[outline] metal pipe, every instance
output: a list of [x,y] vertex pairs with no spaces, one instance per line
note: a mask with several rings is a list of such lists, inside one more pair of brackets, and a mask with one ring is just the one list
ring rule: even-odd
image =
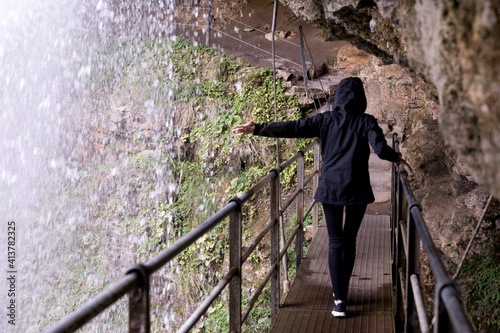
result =
[[310,205],[306,211],[304,215],[304,219],[308,216],[311,210],[316,207],[316,209],[318,205],[316,204],[320,203],[318,201],[313,199],[313,201]]
[[[288,271],[288,256],[283,256],[285,257],[280,257],[280,260],[282,260],[283,274],[283,293],[286,294],[288,293],[290,285],[290,283]],[[285,232],[283,215],[282,214],[280,210],[279,222],[280,226],[280,245],[282,250],[285,246],[286,241],[285,238]]]
[[288,167],[296,161],[298,161],[305,153],[314,148],[316,149],[317,146],[319,146],[319,139],[315,139],[314,141],[305,148],[299,151],[293,156],[291,158],[284,162],[279,166],[280,172],[287,168]]
[[307,67],[305,57],[304,48],[303,35],[303,31],[302,26],[299,26],[300,43],[301,51],[302,67],[303,73],[303,77],[306,94],[306,97],[309,98],[308,87]]
[[443,287],[441,293],[442,302],[446,310],[449,315],[449,320],[451,323],[455,332],[466,333],[475,332],[474,328],[472,324],[466,314],[459,300],[459,297],[454,286],[450,285]]
[[400,286],[402,287],[400,288],[402,299],[404,312],[406,313],[407,309],[406,299],[406,295],[405,286],[406,286],[405,275],[403,268],[399,268]]
[[[270,171],[271,172],[248,191],[238,196],[211,217],[166,249],[143,265],[141,265],[144,271],[143,275],[148,277],[170,261],[177,255],[192,244],[203,235],[224,219],[259,190],[272,180],[275,187],[271,186],[271,192],[276,194],[270,197],[276,199],[279,188],[279,173],[283,167],[279,167]],[[102,292],[94,298],[47,330],[46,333],[65,332],[73,332],[80,328],[130,291],[134,289],[139,280],[136,272],[127,275],[119,281],[106,290]],[[269,230],[275,230],[271,233],[277,234],[276,229],[276,219],[273,219],[259,235],[257,245],[254,240],[252,247],[252,251],[247,250],[240,261],[244,262]],[[315,149],[315,169],[313,173],[315,181],[319,173],[319,140],[316,139],[302,151],[305,152],[313,148]],[[273,309],[279,308],[279,263],[274,263],[272,271],[278,274],[276,287],[276,280],[272,288],[272,293],[278,301],[274,301]],[[271,213],[275,215],[280,211],[272,199]],[[274,257],[279,258],[279,248],[276,246],[277,252]],[[314,207],[316,202],[313,202],[306,215]],[[273,314],[277,314],[277,310],[273,310]],[[286,167],[292,163],[288,163],[283,166]],[[300,156],[300,152],[296,155]]]
[[94,298],[47,330],[45,333],[63,333],[74,332],[83,326],[89,321],[105,310],[109,306],[118,300],[134,288],[138,282],[138,278],[137,274],[129,274],[98,295]]
[[[319,182],[320,150],[319,144],[319,140],[318,139],[316,146],[315,144],[314,153],[314,160],[313,165],[314,175],[315,175],[313,179],[313,196],[315,192],[316,193],[318,186]],[[313,214],[313,237],[316,233],[318,228],[319,210],[319,205],[314,205],[315,201],[313,201],[313,205],[310,207],[314,207]],[[304,215],[307,216],[309,212],[309,211]]]
[[135,288],[128,293],[129,299],[129,333],[150,333],[150,307],[149,294],[150,290],[149,285],[149,278],[143,264],[136,264],[129,269],[126,274],[136,274],[138,278]]
[[279,243],[279,194],[280,184],[279,175],[278,173],[271,183],[270,192],[270,213],[273,224],[271,228],[271,265],[276,268],[272,274],[271,283],[271,317],[272,323],[274,323],[278,315],[280,300],[280,284]]
[[300,226],[296,226],[293,231],[289,238],[289,239],[280,252],[280,259],[283,258],[286,252],[290,246],[301,227]]
[[403,242],[403,248],[405,252],[405,256],[408,251],[407,233],[406,223],[405,221],[401,221],[399,225],[400,225],[401,234]]
[[271,220],[266,226],[257,236],[252,242],[242,256],[241,260],[242,264],[247,260],[250,255],[256,248],[263,238],[269,231],[273,226],[275,222]]
[[296,207],[297,223],[298,231],[297,229],[296,246],[296,271],[298,272],[302,260],[303,254],[303,231],[304,215],[303,217],[304,209],[304,168],[305,170],[304,161],[304,153],[301,151],[302,158],[297,162],[297,187],[301,190],[297,200]]
[[312,172],[304,181],[304,185],[308,184],[311,180],[313,180],[315,175],[319,174],[319,171],[316,170]]
[[[438,283],[446,281],[450,279],[440,259],[439,253],[426,226],[420,210],[417,206],[413,205],[410,211],[413,216],[416,228],[421,238],[422,244],[427,254],[429,261],[431,267]],[[408,184],[406,172],[402,172],[400,175],[401,183],[408,201],[409,207],[414,198]]]
[[430,332],[430,329],[427,315],[425,309],[423,297],[421,289],[419,283],[418,278],[414,273],[410,277],[411,284],[418,317],[421,331],[422,333],[426,333]]
[[[245,197],[250,198],[251,196],[255,194],[266,185],[275,177],[277,172],[273,171],[271,171],[263,178],[256,184],[244,193]],[[274,169],[272,169],[276,171],[278,170]]]
[[259,286],[249,302],[242,315],[242,323],[244,323],[257,300],[260,295],[262,292],[265,286],[270,279],[273,274],[277,269],[277,265],[272,265],[269,270],[261,284]]
[[[272,59],[273,81],[273,96],[274,118],[275,123],[278,121],[277,113],[277,109],[276,74],[275,51],[275,34],[276,22],[278,6],[278,2],[279,1],[275,0],[274,5],[273,11],[272,30]],[[279,157],[279,140],[280,139],[276,138],[276,154],[277,166],[281,165],[280,164]]]
[[395,308],[396,319],[400,319],[401,315],[405,316],[404,315],[404,309],[405,311],[404,302],[404,288],[403,279],[401,279],[401,275],[403,262],[403,258],[405,258],[405,254],[403,257],[404,246],[403,242],[401,226],[399,226],[396,231],[395,237],[397,237],[396,246],[394,266],[393,270],[394,274],[394,282],[396,289],[396,310]]
[[[436,305],[435,315],[438,315],[440,310],[439,301],[441,299],[447,313],[450,314],[449,319],[456,331],[465,332],[474,332],[472,324],[462,307],[455,290],[455,286],[446,271],[442,262],[438,251],[427,228],[421,213],[421,208],[414,198],[413,194],[408,184],[407,176],[407,172],[401,172],[399,177],[410,208],[409,212],[412,216],[416,228],[424,249],[427,255],[429,263],[436,281],[436,289],[435,296],[437,300]],[[441,325],[438,318],[437,326]]]
[[[397,267],[396,257],[397,245],[396,247],[397,239],[397,228],[398,224],[397,215],[397,177],[396,164],[392,162],[391,169],[391,219],[390,223],[391,231],[391,257],[392,263],[391,267],[392,273],[392,281],[393,285],[396,285],[396,265]],[[397,133],[393,133],[392,138],[392,146],[396,151],[396,139],[398,135]]]
[[230,282],[229,289],[229,329],[239,333],[241,330],[241,285],[242,281],[241,266],[242,229],[242,217],[241,208],[240,206],[232,212],[230,216],[230,223],[229,228],[230,236],[229,243],[230,252],[229,265],[230,269],[236,269],[236,272]]
[[148,274],[150,275],[159,269],[192,244],[198,239],[229,215],[238,205],[236,202],[232,201],[204,222],[177,241],[171,246],[144,264],[147,269]]
[[[407,233],[407,247],[406,270],[406,279],[409,279],[411,275],[415,274],[419,274],[420,270],[420,239],[418,234],[415,229],[415,224],[411,214],[409,213],[407,218],[408,222]],[[407,283],[406,288],[407,306],[407,310],[405,319],[406,327],[406,332],[409,333],[415,332],[415,329],[411,321],[413,316],[417,310],[415,306],[415,301],[413,296],[413,292],[411,292],[411,283]]]
[[297,189],[291,196],[282,206],[280,210],[280,214],[283,214],[285,211],[290,205],[297,197],[297,196],[303,192],[302,189]]
[[302,152],[298,152],[291,158],[286,161],[280,165],[280,171],[282,171],[288,167],[295,162],[299,160],[302,155]]
[[179,329],[176,333],[184,333],[189,331],[197,322],[215,300],[230,281],[237,273],[237,268],[233,267],[223,279],[219,281],[218,285],[214,288],[206,299],[202,303],[184,323]]

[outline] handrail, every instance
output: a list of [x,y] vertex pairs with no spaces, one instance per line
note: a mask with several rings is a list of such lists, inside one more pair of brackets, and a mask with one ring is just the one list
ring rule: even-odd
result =
[[[315,139],[311,144],[297,153],[289,160],[274,169],[247,191],[230,200],[228,204],[208,219],[156,256],[145,263],[134,265],[123,278],[47,330],[46,333],[67,333],[76,331],[126,294],[129,293],[129,332],[150,332],[149,301],[149,277],[169,262],[226,218],[230,218],[229,228],[230,236],[229,268],[227,273],[209,295],[182,326],[178,332],[187,332],[193,327],[225,287],[229,284],[229,328],[231,332],[241,333],[241,327],[266,284],[271,280],[271,299],[272,321],[276,318],[280,303],[280,290],[279,275],[281,258],[286,252],[295,237],[296,244],[296,265],[299,266],[302,258],[303,221],[314,207],[317,211],[318,202],[314,200],[304,215],[304,185],[313,180],[313,192],[317,188],[319,174],[319,140]],[[271,266],[265,278],[242,314],[241,310],[241,265],[250,255],[268,232],[271,232]],[[270,195],[271,221],[256,237],[247,251],[242,255],[242,239],[241,235],[242,219],[241,209],[244,203],[261,189],[270,184]],[[279,230],[278,225],[279,215],[284,214],[279,208],[280,185],[279,180],[280,173],[294,162],[298,162],[297,173],[297,191],[293,196],[297,203],[297,224],[291,236],[283,248],[279,250]],[[314,148],[314,159],[312,174],[304,181],[304,154]],[[313,225],[317,227],[317,212],[313,213]]]
[[[408,181],[408,175],[406,171],[396,172],[395,165],[392,166],[392,180],[391,201],[392,205],[391,224],[391,244],[393,263],[393,284],[396,288],[396,306],[395,311],[396,323],[403,327],[405,332],[429,332],[432,328],[434,333],[441,332],[475,332],[473,325],[464,310],[459,295],[458,288],[447,273],[422,215],[422,207],[415,198]],[[429,264],[436,281],[435,296],[434,322],[430,322],[425,311],[423,297],[419,283],[420,267],[420,247],[421,243],[428,258]],[[393,134],[393,148],[399,152],[399,141],[396,140],[398,134]]]

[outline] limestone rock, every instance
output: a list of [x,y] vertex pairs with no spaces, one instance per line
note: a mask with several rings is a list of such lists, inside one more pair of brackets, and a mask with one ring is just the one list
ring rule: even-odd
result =
[[307,21],[312,22],[316,24],[320,24],[324,23],[324,17],[322,13],[322,5],[321,1],[311,1],[289,0],[281,0],[279,2],[288,7],[299,17]]
[[317,67],[311,66],[307,71],[307,75],[309,79],[317,79],[321,77],[323,75],[327,73],[327,67],[325,63],[323,63]]
[[[297,32],[291,31],[275,31],[275,39],[282,39],[284,40],[289,39],[295,37],[296,33]],[[272,32],[270,33],[265,34],[265,38],[270,41],[272,41]]]
[[440,0],[404,1],[381,0],[375,1],[348,0],[344,1],[328,0],[303,1],[299,0],[280,0],[299,17],[323,28],[327,37],[348,40],[357,47],[377,56],[383,64],[394,63],[407,65],[436,87],[442,109],[437,114],[440,129],[445,141],[468,167],[476,180],[490,188],[496,196],[500,197],[500,101],[497,96],[500,89],[500,57],[498,53],[500,46],[500,2],[485,0],[456,2]]

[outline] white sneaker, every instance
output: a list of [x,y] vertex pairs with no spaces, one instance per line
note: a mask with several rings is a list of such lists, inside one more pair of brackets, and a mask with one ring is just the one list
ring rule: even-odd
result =
[[345,317],[346,315],[346,306],[344,302],[340,301],[341,302],[336,303],[332,311],[332,315],[335,317]]

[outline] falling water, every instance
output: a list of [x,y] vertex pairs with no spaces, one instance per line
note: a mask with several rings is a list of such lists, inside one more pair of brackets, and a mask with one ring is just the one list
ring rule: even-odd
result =
[[[173,1],[116,1],[36,0],[16,1],[0,0],[0,7],[0,162],[0,221],[1,227],[0,264],[0,330],[8,332],[37,332],[48,327],[123,275],[125,269],[135,261],[134,252],[129,245],[141,246],[141,235],[132,236],[119,227],[118,216],[128,216],[123,212],[136,207],[126,204],[130,190],[121,188],[122,178],[137,176],[129,166],[131,162],[120,153],[136,151],[144,132],[139,131],[135,142],[114,140],[103,132],[124,133],[134,127],[134,110],[141,109],[149,120],[150,130],[153,134],[149,141],[156,142],[169,126],[168,87],[159,90],[157,81],[153,77],[142,79],[140,92],[158,92],[137,100],[142,104],[132,104],[124,91],[118,94],[125,80],[134,80],[124,74],[127,66],[141,69],[147,37],[170,36],[171,28],[168,24]],[[152,201],[174,189],[169,180],[162,153],[144,141],[144,155],[153,166],[150,170],[155,186],[147,192],[147,199]],[[112,331],[122,331],[127,322],[123,301],[85,328],[89,331],[110,331],[109,325],[114,325]],[[114,195],[126,202],[113,210],[109,221],[94,219],[105,210],[105,201]],[[91,172],[102,176],[101,183],[89,182]],[[161,313],[168,328],[168,306]],[[16,229],[7,239],[9,221]],[[108,156],[109,148],[114,144],[116,153]],[[164,43],[164,39],[154,39],[153,43]],[[15,303],[15,311],[8,310],[11,303]],[[8,262],[7,245],[12,254]],[[7,295],[10,287],[15,294]],[[112,166],[117,160],[122,164]]]

